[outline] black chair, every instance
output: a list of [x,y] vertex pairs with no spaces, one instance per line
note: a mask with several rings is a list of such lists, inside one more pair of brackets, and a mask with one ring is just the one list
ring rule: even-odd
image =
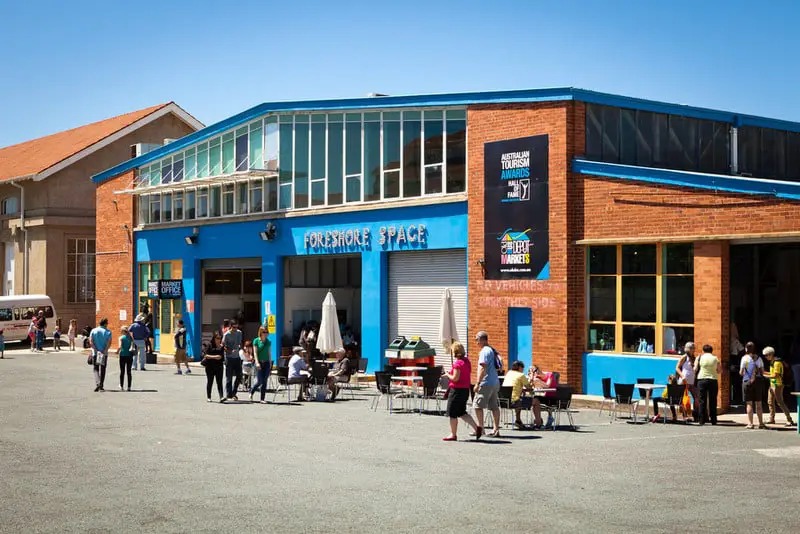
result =
[[552,410],[550,415],[555,417],[552,429],[554,432],[560,424],[560,417],[562,413],[567,415],[571,429],[576,430],[577,428],[574,422],[570,408],[573,392],[571,387],[567,386],[557,386],[554,401],[551,405]]
[[[513,386],[501,386],[498,393],[498,396],[501,413],[501,424],[503,424],[504,414],[504,409],[511,410],[511,399],[513,391]],[[513,414],[512,416],[512,425],[513,423]]]
[[612,422],[617,419],[619,405],[628,406],[634,422],[636,422],[636,408],[638,407],[639,401],[633,399],[634,391],[634,384],[622,384],[614,383],[614,410],[612,420]]
[[[636,380],[638,384],[654,384],[656,379],[652,378],[637,378]],[[646,390],[642,388],[638,388],[639,396],[641,401],[645,403],[649,395]]]
[[389,373],[393,376],[397,376],[397,366],[391,365],[385,365],[383,371],[384,372]]
[[607,402],[609,405],[609,416],[614,402],[614,397],[611,392],[611,377],[608,378],[602,378],[602,385],[603,399],[600,407],[599,416],[601,416],[603,408]]
[[427,400],[435,400],[437,404],[437,412],[441,412],[441,398],[439,395],[439,382],[442,371],[442,367],[430,367],[421,373],[422,380],[421,389],[422,395],[423,409],[427,411]]
[[374,398],[371,408],[376,411],[381,399],[386,398],[387,400],[387,409],[391,415],[393,408],[393,401],[395,396],[400,394],[401,390],[393,388],[391,380],[393,373],[383,371],[383,372],[375,372],[376,383],[376,387],[380,395]]
[[313,361],[312,372],[310,380],[311,385],[315,387],[315,395],[321,388],[327,388],[328,370],[328,366],[324,362],[318,361]]
[[290,357],[280,357],[278,361],[278,368],[283,367],[288,367],[288,362],[289,364]]

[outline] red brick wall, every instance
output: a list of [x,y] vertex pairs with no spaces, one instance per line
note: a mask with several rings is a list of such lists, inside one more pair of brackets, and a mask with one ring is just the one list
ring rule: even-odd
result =
[[[575,104],[568,102],[529,105],[491,105],[473,106],[468,109],[468,214],[470,222],[468,267],[469,281],[469,322],[470,356],[476,366],[477,354],[471,341],[478,330],[487,330],[491,344],[507,358],[509,353],[508,338],[508,307],[531,307],[533,318],[533,361],[548,370],[556,370],[562,373],[562,382],[568,382],[576,387],[580,386],[581,351],[571,344],[579,337],[575,329],[582,314],[580,306],[569,310],[567,306],[569,274],[576,264],[584,265],[582,248],[567,244],[575,241],[575,233],[581,220],[568,212],[568,204],[572,196],[568,164],[574,151],[573,140],[575,125],[572,115]],[[484,257],[484,143],[530,136],[549,134],[549,231],[550,279],[543,281],[505,281],[485,280],[478,261]]]
[[[100,301],[100,307],[96,315],[97,322],[104,317],[109,319],[109,327],[116,337],[122,324],[129,324],[133,321],[132,313],[133,297],[136,293],[136,287],[133,280],[133,248],[132,239],[133,217],[133,196],[128,194],[115,194],[113,192],[129,188],[133,178],[133,171],[98,185],[96,195],[96,236],[97,258],[96,298]],[[125,321],[120,321],[120,310],[125,310],[127,317]]]

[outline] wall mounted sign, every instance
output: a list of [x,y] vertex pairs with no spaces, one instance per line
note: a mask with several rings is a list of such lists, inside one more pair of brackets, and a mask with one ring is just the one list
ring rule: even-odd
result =
[[369,249],[375,239],[378,245],[385,248],[403,245],[425,245],[427,237],[427,229],[425,224],[409,224],[407,225],[392,225],[382,226],[377,229],[377,235],[373,235],[373,231],[369,227],[359,228],[346,228],[322,231],[309,231],[305,233],[303,241],[305,250],[316,250],[333,251],[337,249],[349,250],[356,249]]
[[548,135],[529,137],[484,144],[484,255],[486,279],[534,279],[540,276],[546,277],[549,256]]
[[159,286],[158,293],[160,299],[180,299],[182,296],[182,280],[178,279],[179,280],[158,280]]
[[147,290],[147,295],[149,299],[159,299],[159,280],[152,280],[148,281]]

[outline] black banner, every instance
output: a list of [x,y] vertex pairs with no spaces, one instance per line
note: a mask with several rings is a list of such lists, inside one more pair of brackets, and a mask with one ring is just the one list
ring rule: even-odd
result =
[[164,299],[180,299],[182,295],[182,280],[179,279],[175,280],[159,280],[159,298]]
[[548,135],[529,137],[484,144],[484,255],[485,279],[549,279],[549,231],[548,162]]

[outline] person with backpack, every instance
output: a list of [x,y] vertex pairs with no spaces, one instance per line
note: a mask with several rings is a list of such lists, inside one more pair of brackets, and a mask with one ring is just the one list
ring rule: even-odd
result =
[[753,429],[754,411],[758,414],[759,429],[766,429],[766,425],[763,422],[763,412],[762,403],[761,384],[764,366],[763,361],[756,352],[755,344],[752,342],[747,342],[745,346],[746,354],[741,358],[740,369],[740,374],[742,378],[743,399],[745,403],[748,421],[747,429]]
[[494,426],[493,431],[487,435],[491,437],[500,437],[500,413],[499,394],[500,384],[498,370],[503,367],[498,354],[488,343],[488,333],[484,331],[479,331],[476,336],[476,342],[480,348],[476,381],[474,388],[475,396],[473,401],[477,422],[477,428],[474,434],[478,440],[483,435],[484,421],[484,412],[487,408],[492,413]]
[[773,347],[768,346],[763,349],[762,353],[767,360],[771,363],[771,368],[769,372],[765,372],[763,376],[770,379],[770,386],[768,400],[770,416],[767,424],[775,424],[776,404],[780,406],[786,417],[787,423],[784,425],[788,427],[794,426],[791,413],[787,407],[783,396],[784,386],[791,387],[793,379],[791,369],[785,364],[781,358],[777,358]]

